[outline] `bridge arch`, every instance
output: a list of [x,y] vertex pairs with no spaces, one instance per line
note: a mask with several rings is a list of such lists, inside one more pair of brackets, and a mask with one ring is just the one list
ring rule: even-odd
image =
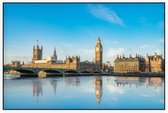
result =
[[45,69],[38,72],[38,74],[39,77],[53,77],[62,75],[62,72],[58,70],[52,69]]
[[75,70],[66,70],[65,69],[64,74],[71,75],[75,75],[79,74],[79,72]]
[[80,70],[80,74],[91,74],[91,72],[86,70],[82,70],[81,72]]
[[45,70],[40,70],[48,73],[61,73],[61,71],[60,70],[50,69],[43,69]]
[[14,71],[18,72],[22,74],[22,73],[33,74],[37,73],[33,70],[29,69],[25,69],[19,68],[21,69],[13,69],[8,71]]
[[29,69],[17,68],[19,69],[14,69],[8,70],[9,75],[10,74],[15,74],[13,75],[17,74],[20,75],[20,78],[24,77],[25,78],[29,77],[27,78],[32,77],[38,77],[37,73],[33,70]]
[[99,74],[101,72],[97,71],[92,71],[92,74]]

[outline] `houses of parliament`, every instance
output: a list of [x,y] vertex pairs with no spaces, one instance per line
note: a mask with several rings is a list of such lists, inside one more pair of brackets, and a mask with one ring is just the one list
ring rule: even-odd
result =
[[31,64],[23,65],[22,68],[49,68],[64,69],[81,70],[95,70],[100,71],[102,69],[103,57],[103,49],[100,38],[99,36],[95,47],[95,57],[93,62],[80,62],[80,56],[71,56],[73,57],[67,56],[64,62],[59,60],[57,60],[57,56],[56,49],[54,49],[53,56],[46,59],[41,59],[43,58],[42,56],[43,52],[43,48],[42,46],[40,47],[37,43],[36,48],[34,45],[33,48],[33,56]]
[[[104,69],[103,58],[103,47],[101,43],[100,37],[99,35],[97,42],[95,46],[95,56],[94,61],[91,62],[87,61],[81,62],[80,60],[80,56],[71,56],[73,57],[67,56],[65,60],[65,61],[58,60],[57,55],[56,48],[55,48],[52,56],[47,58],[48,59],[43,59],[43,49],[42,45],[41,48],[38,43],[36,46],[33,46],[33,56],[31,64],[25,64],[19,67],[26,68],[50,68],[61,69],[80,70],[95,71],[99,71]],[[165,68],[164,60],[161,55],[159,55],[155,52],[153,56],[148,55],[148,53],[146,54],[146,58],[142,57],[141,55],[137,55],[137,53],[135,57],[132,57],[131,55],[128,57],[122,56],[117,56],[117,57],[114,61],[114,70],[111,70],[117,73],[137,72],[164,72]],[[12,62],[12,66],[13,66],[17,67],[19,63],[17,60],[16,62]]]

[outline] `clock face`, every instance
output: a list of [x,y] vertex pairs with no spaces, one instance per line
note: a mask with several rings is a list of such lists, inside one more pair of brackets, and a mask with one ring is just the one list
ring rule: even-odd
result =
[[99,51],[99,49],[100,48],[96,47],[96,51]]

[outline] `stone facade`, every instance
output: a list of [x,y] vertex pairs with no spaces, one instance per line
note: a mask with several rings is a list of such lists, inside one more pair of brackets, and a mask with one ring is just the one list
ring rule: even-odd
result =
[[55,63],[57,64],[47,63],[39,63],[41,64],[37,63],[34,63],[22,66],[24,68],[49,68],[62,69],[66,69],[79,70],[77,69],[82,70],[86,70],[90,71],[93,70],[97,70],[98,66],[96,64],[90,63],[80,62],[80,58],[78,56],[75,56],[71,57],[66,57],[65,63],[57,63],[59,64]]
[[12,61],[10,66],[13,67],[20,67],[21,65],[20,61],[14,60],[16,61]]
[[40,48],[38,44],[37,44],[36,48],[34,45],[33,48],[33,54],[32,63],[33,63],[37,60],[42,60],[42,53],[43,49],[42,45],[40,50]]
[[80,62],[79,69],[82,70],[92,71],[93,70],[98,70],[99,66],[93,63],[90,63]]
[[45,63],[34,63],[27,65],[21,66],[24,68],[49,68],[64,69],[74,69],[74,70],[78,69],[79,61],[79,57],[75,56],[77,57],[74,57],[70,58],[72,57],[67,57],[65,61],[65,63],[61,63],[57,64],[58,63],[54,64],[56,63],[52,64],[51,62]]
[[133,58],[132,56],[131,58],[131,54],[129,58],[125,58],[123,55],[122,59],[120,55],[120,58],[118,55],[114,62],[114,72],[120,72],[124,73],[129,72],[144,72],[145,70],[145,59],[139,55],[135,55],[137,56]]
[[145,61],[146,68],[146,72],[163,72],[164,70],[164,60],[161,55],[157,55],[157,54],[156,52],[153,56],[149,56],[147,52],[146,57],[146,63]]
[[52,60],[43,59],[42,61],[42,46],[40,50],[38,45],[37,45],[36,49],[34,45],[33,50],[33,56],[32,63],[27,65],[21,66],[24,68],[47,68],[64,69],[82,70],[86,70],[90,71],[95,70],[100,71],[100,70],[102,67],[102,52],[103,52],[101,43],[100,38],[99,36],[95,49],[95,63],[91,62],[80,62],[80,58],[79,56],[75,56],[69,57],[71,56],[66,57],[65,62],[63,63],[57,63],[57,57],[55,48],[54,51],[52,59],[54,58],[55,59],[54,61]]
[[111,63],[112,62],[106,61],[107,62],[103,63],[103,67],[101,68],[105,71],[109,71],[107,72],[113,71],[113,67]]

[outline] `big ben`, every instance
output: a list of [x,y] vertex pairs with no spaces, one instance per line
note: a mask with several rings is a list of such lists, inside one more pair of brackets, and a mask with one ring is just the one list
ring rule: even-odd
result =
[[99,67],[99,69],[102,69],[102,64],[103,60],[102,56],[103,58],[102,54],[103,56],[103,48],[101,42],[100,37],[100,35],[96,44],[95,51],[95,65],[96,63]]

